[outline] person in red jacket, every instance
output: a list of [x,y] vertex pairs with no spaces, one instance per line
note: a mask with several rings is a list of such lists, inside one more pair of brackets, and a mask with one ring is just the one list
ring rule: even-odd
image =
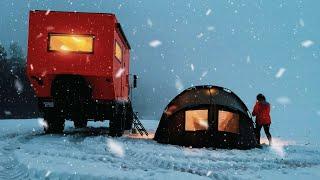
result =
[[272,141],[272,137],[270,133],[271,118],[270,115],[270,105],[266,100],[265,96],[262,94],[258,94],[257,96],[257,100],[252,113],[253,116],[256,116],[256,126],[255,131],[258,144],[260,144],[260,133],[262,126],[269,141],[269,145],[271,145]]

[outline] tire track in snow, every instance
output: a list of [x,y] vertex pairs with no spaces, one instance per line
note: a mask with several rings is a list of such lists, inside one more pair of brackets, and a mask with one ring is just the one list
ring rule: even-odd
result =
[[[170,159],[172,158],[161,155],[163,156],[155,156],[156,153],[153,152],[149,153],[141,153],[132,151],[128,152],[127,151],[127,156],[129,156],[133,160],[138,161],[143,163],[137,164],[143,169],[144,167],[147,171],[151,169],[155,170],[159,168],[166,170],[172,170],[180,172],[184,172],[194,174],[201,176],[207,176],[216,179],[240,179],[229,175],[228,176],[221,173],[222,168],[218,168],[214,170],[210,163],[203,163],[203,161],[196,162],[188,161],[187,159],[180,157],[175,157],[175,159]],[[210,172],[212,173],[207,173]]]
[[[37,169],[32,170],[21,164],[14,155],[14,151],[35,157],[41,156],[48,157],[80,160],[85,162],[90,161],[104,163],[106,168],[115,166],[123,168],[125,170],[141,170],[153,172],[154,171],[164,170],[182,172],[203,176],[208,176],[213,179],[239,179],[238,173],[249,174],[261,169],[269,170],[276,169],[292,169],[310,167],[320,165],[320,151],[310,148],[295,146],[288,147],[286,150],[289,156],[285,158],[280,158],[275,155],[268,149],[256,149],[247,151],[233,150],[190,149],[177,146],[159,144],[151,140],[133,139],[126,137],[117,138],[115,139],[124,145],[125,151],[125,158],[120,158],[105,150],[106,144],[107,136],[94,136],[80,137],[71,135],[63,136],[52,136],[39,133],[32,133],[18,134],[15,133],[0,137],[9,144],[3,147],[0,154],[0,179],[7,176],[16,179],[27,179],[31,176],[35,178],[34,174],[41,177],[45,177],[46,171]],[[95,176],[76,174],[78,175],[74,175],[62,172],[55,172],[51,174],[60,178],[65,177],[90,178]],[[31,148],[37,145],[39,149]],[[10,167],[6,170],[2,167]],[[19,149],[20,145],[23,148]],[[299,158],[302,154],[303,157]]]
[[[135,147],[135,143],[130,140],[125,140],[128,146],[134,148],[130,148],[126,151],[126,155],[131,161],[135,162],[133,161],[139,162],[137,167],[141,169],[150,170],[156,170],[160,168],[164,170],[172,170],[180,172],[184,172],[193,174],[201,176],[207,176],[211,178],[218,179],[239,179],[239,177],[236,178],[229,175],[225,175],[218,171],[222,170],[217,168],[217,171],[213,171],[212,167],[210,166],[210,162],[206,159],[202,160],[198,159],[195,160],[193,156],[190,162],[187,157],[182,155],[182,148],[174,146],[168,148],[176,148],[167,155],[165,151],[161,151],[161,149],[166,146],[152,142],[150,145],[150,140],[142,140],[143,144],[141,148],[139,147]],[[146,146],[153,146],[153,144],[160,147],[160,151],[158,151],[154,148],[146,148],[154,151],[145,152],[147,151],[140,152]],[[174,150],[179,150],[180,152],[179,154]]]
[[[144,148],[154,150],[149,152],[143,151],[142,153],[140,148],[134,149],[129,149],[126,153],[128,156],[143,162],[139,165],[151,167],[158,167],[164,169],[172,169],[176,171],[187,172],[203,176],[207,176],[209,171],[209,177],[214,178],[233,178],[240,177],[230,175],[231,172],[237,172],[248,171],[254,173],[255,170],[263,169],[266,170],[292,169],[316,166],[320,166],[320,155],[314,156],[319,152],[312,151],[309,159],[293,159],[291,158],[285,159],[274,156],[266,159],[266,156],[272,155],[269,149],[255,149],[250,151],[230,150],[226,151],[218,150],[213,150],[204,156],[186,156],[183,152],[186,148],[172,146],[174,149],[167,152],[164,150],[169,146],[158,145],[159,149],[145,147],[151,144],[145,143]],[[253,151],[253,157],[248,158],[248,156],[241,156],[244,152],[247,154]],[[134,142],[128,143],[130,147],[134,147]],[[293,153],[288,148],[288,153]],[[210,154],[215,154],[218,153],[218,155],[214,155],[210,156]],[[211,150],[202,150],[206,152]],[[255,156],[259,154],[262,156]],[[196,149],[197,151],[201,149]]]
[[[118,157],[106,151],[106,148],[100,149],[94,149],[95,145],[93,144],[79,143],[72,138],[79,138],[76,136],[68,136],[64,138],[70,142],[65,142],[62,140],[53,139],[54,141],[39,139],[41,137],[50,138],[50,135],[40,136],[34,135],[30,136],[23,137],[19,139],[21,143],[24,143],[28,146],[22,146],[22,149],[19,149],[19,154],[23,154],[30,157],[50,157],[53,159],[62,158],[65,162],[70,160],[67,159],[72,159],[87,162],[97,162],[105,164],[104,168],[108,169],[111,168],[118,167],[127,171],[130,170],[137,170],[136,165],[124,162]],[[63,179],[66,177],[71,176],[79,178],[98,178],[87,174],[79,174],[75,175],[70,173],[53,171],[50,177],[58,177]],[[44,177],[46,173],[41,170],[36,169],[32,169],[37,176]],[[92,138],[96,140],[99,139],[105,142],[107,137],[101,137]],[[59,150],[60,146],[65,148],[63,150]],[[32,147],[38,147],[37,149]],[[40,143],[42,146],[39,147]],[[90,136],[89,141],[91,141]]]
[[0,151],[0,179],[33,179],[30,175],[31,172],[29,168],[25,165],[19,162],[17,158],[14,153],[17,150],[19,150],[21,145],[27,143],[34,138],[43,134],[38,132],[34,132],[30,133],[30,131],[26,131],[28,132],[22,132],[6,134],[2,136],[0,136],[0,140],[2,140],[4,145]]
[[28,179],[29,176],[27,167],[26,167],[18,162],[16,158],[9,153],[4,152],[2,151],[3,154],[1,155],[0,160],[0,179]]
[[[17,141],[13,139],[2,139],[2,140],[7,142],[7,145],[3,147],[0,151],[0,179],[28,179],[29,175],[28,168],[24,165],[20,163],[17,159],[14,154],[14,151],[19,148]],[[10,137],[18,137],[18,135],[14,135]]]

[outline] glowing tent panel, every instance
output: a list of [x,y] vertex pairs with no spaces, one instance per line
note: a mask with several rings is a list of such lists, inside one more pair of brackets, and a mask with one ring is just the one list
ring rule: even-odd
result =
[[218,119],[218,131],[222,131],[227,132],[239,134],[239,116],[238,114],[226,111],[219,110]]
[[185,119],[186,117],[185,124],[185,130],[188,131],[206,130],[208,129],[208,110],[187,110],[189,111],[185,111]]

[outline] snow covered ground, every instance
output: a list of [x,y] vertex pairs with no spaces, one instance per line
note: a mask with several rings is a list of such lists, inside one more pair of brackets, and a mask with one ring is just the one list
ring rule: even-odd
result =
[[120,138],[112,138],[107,136],[107,129],[102,127],[108,123],[89,123],[90,128],[78,130],[73,129],[71,122],[66,123],[65,135],[44,135],[38,119],[28,120],[0,120],[0,179],[118,179],[234,179],[320,179],[320,151],[319,144],[313,144],[301,142],[297,142],[293,139],[274,138],[275,145],[269,148],[249,150],[245,151],[237,150],[227,150],[199,149],[159,144],[151,139],[153,133],[158,125],[158,121],[146,120],[142,121],[151,134],[151,137],[142,137],[127,134]]

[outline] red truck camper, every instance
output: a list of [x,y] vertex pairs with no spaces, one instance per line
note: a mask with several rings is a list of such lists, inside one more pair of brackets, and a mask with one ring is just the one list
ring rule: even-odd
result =
[[45,130],[46,133],[59,133],[63,131],[65,119],[72,119],[76,128],[86,127],[88,120],[102,120],[109,119],[110,134],[114,136],[119,136],[123,134],[123,131],[131,129],[133,120],[133,112],[131,102],[129,98],[130,88],[129,80],[130,46],[125,36],[121,27],[114,14],[101,13],[63,12],[37,11],[30,11],[29,24],[28,49],[27,60],[27,74],[35,93],[38,98],[40,111],[43,112],[44,119],[47,123]]

